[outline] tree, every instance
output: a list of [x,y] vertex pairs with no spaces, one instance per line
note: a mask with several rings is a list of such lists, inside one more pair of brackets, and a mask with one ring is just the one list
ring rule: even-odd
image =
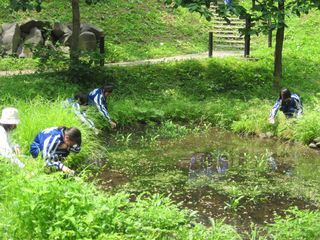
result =
[[[295,15],[299,16],[303,13],[307,14],[312,8],[320,9],[320,0],[245,0],[240,2],[235,1],[229,6],[225,6],[224,4],[220,4],[216,12],[227,20],[229,16],[234,15],[241,17],[239,18],[249,17],[251,18],[252,26],[250,29],[250,34],[254,34],[267,33],[273,30],[276,30],[276,41],[274,55],[274,79],[273,83],[275,88],[279,88],[281,84],[282,70],[282,52],[284,40],[284,35],[286,24],[286,15]],[[188,8],[192,12],[198,12],[208,20],[210,21],[212,14],[208,8],[211,2],[217,4],[217,0],[165,0],[165,3],[176,8],[180,6]],[[243,34],[248,34],[245,29],[241,29]]]

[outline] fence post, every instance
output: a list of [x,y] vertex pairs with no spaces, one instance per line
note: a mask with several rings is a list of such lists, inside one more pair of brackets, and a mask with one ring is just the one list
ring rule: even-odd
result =
[[246,25],[245,27],[246,31],[244,39],[245,43],[243,44],[245,44],[244,53],[244,57],[249,57],[250,53],[250,36],[251,20],[251,16],[249,15],[247,15],[245,19],[245,25]]
[[210,58],[212,57],[213,53],[213,32],[209,32],[209,49],[208,54]]
[[100,59],[100,66],[104,66],[105,60],[105,55],[104,57],[105,51],[105,38],[104,36],[100,36],[99,41],[99,45],[100,53],[102,57]]

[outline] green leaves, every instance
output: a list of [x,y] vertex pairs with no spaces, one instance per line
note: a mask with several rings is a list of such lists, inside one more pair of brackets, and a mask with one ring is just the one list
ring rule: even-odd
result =
[[21,11],[25,11],[36,10],[38,12],[40,12],[42,8],[41,9],[42,0],[10,0],[10,7],[16,11],[23,10]]

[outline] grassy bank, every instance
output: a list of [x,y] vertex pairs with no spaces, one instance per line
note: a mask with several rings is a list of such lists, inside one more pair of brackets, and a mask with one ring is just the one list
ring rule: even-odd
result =
[[[199,52],[205,51],[207,47],[207,33],[210,25],[196,14],[189,14],[187,10],[183,9],[173,10],[168,8],[160,1],[155,0],[149,1],[141,1],[137,0],[131,1],[113,0],[111,1],[100,1],[96,4],[88,5],[84,1],[80,1],[81,19],[83,23],[89,23],[101,28],[105,32],[106,38],[105,38],[107,57],[107,61],[118,61],[153,58],[164,56],[170,56],[180,54]],[[42,10],[39,14],[35,11],[25,12],[13,12],[8,6],[7,2],[0,2],[0,22],[22,22],[28,19],[47,20],[51,22],[65,22],[70,23],[72,18],[71,4],[62,0],[57,0],[53,1],[44,1]]]
[[[288,121],[279,112],[276,125],[269,125],[268,120],[269,112],[278,94],[272,87],[272,52],[268,49],[260,49],[254,53],[259,59],[255,61],[231,58],[140,66],[104,68],[88,75],[86,83],[82,85],[70,83],[64,73],[48,73],[7,77],[0,77],[0,107],[15,106],[20,110],[21,122],[12,138],[21,145],[23,154],[28,156],[28,147],[35,135],[44,128],[63,125],[80,127],[84,137],[82,153],[72,155],[66,164],[80,172],[80,178],[67,178],[56,173],[49,175],[45,174],[42,159],[33,160],[26,156],[20,157],[28,166],[21,171],[1,158],[0,165],[0,237],[6,239],[151,239],[319,239],[319,211],[290,209],[285,217],[283,213],[272,223],[250,229],[239,229],[218,221],[211,222],[207,228],[200,223],[199,213],[188,211],[168,198],[160,196],[159,192],[171,196],[172,187],[182,189],[181,182],[187,181],[187,176],[174,168],[177,160],[194,152],[193,148],[183,142],[183,136],[190,134],[203,134],[214,125],[241,134],[255,134],[270,133],[279,138],[297,140],[306,143],[320,135],[319,116],[319,50],[316,44],[305,44],[305,39],[299,33],[296,38],[289,39],[284,58],[284,73],[282,85],[301,95],[306,112],[301,118]],[[284,173],[270,172],[266,156],[247,156],[248,165],[237,165],[220,178],[196,182],[196,195],[203,190],[202,185],[214,192],[213,197],[222,196],[222,208],[233,217],[246,205],[267,206],[275,195],[295,197],[295,201],[304,200],[315,208],[319,202],[318,179],[304,179]],[[78,91],[86,92],[107,82],[114,84],[115,90],[108,102],[110,114],[118,123],[118,130],[109,130],[94,108],[87,111],[103,131],[97,136],[79,122],[72,112],[60,103]],[[86,170],[100,171],[99,160],[113,170],[119,170],[131,177],[131,182],[120,190],[116,188],[112,193],[99,191],[94,183],[83,182],[90,174]],[[306,26],[314,27],[314,20],[304,19]],[[213,146],[205,146],[198,151],[212,151]],[[143,190],[154,194],[135,195]],[[181,144],[180,148],[175,147],[175,143]],[[316,34],[307,36],[312,39]],[[182,186],[188,190],[191,186]],[[288,37],[295,35],[289,32]]]

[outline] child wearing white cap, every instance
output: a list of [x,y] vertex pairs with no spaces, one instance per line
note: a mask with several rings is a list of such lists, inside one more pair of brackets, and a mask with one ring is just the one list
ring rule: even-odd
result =
[[8,133],[16,128],[17,124],[19,124],[20,120],[19,121],[18,110],[15,108],[9,107],[2,109],[2,114],[0,120],[0,156],[4,157],[10,160],[11,162],[12,163],[17,164],[22,169],[25,165],[17,158],[16,158],[14,153],[19,153],[19,147],[15,146],[11,146],[8,136]]

